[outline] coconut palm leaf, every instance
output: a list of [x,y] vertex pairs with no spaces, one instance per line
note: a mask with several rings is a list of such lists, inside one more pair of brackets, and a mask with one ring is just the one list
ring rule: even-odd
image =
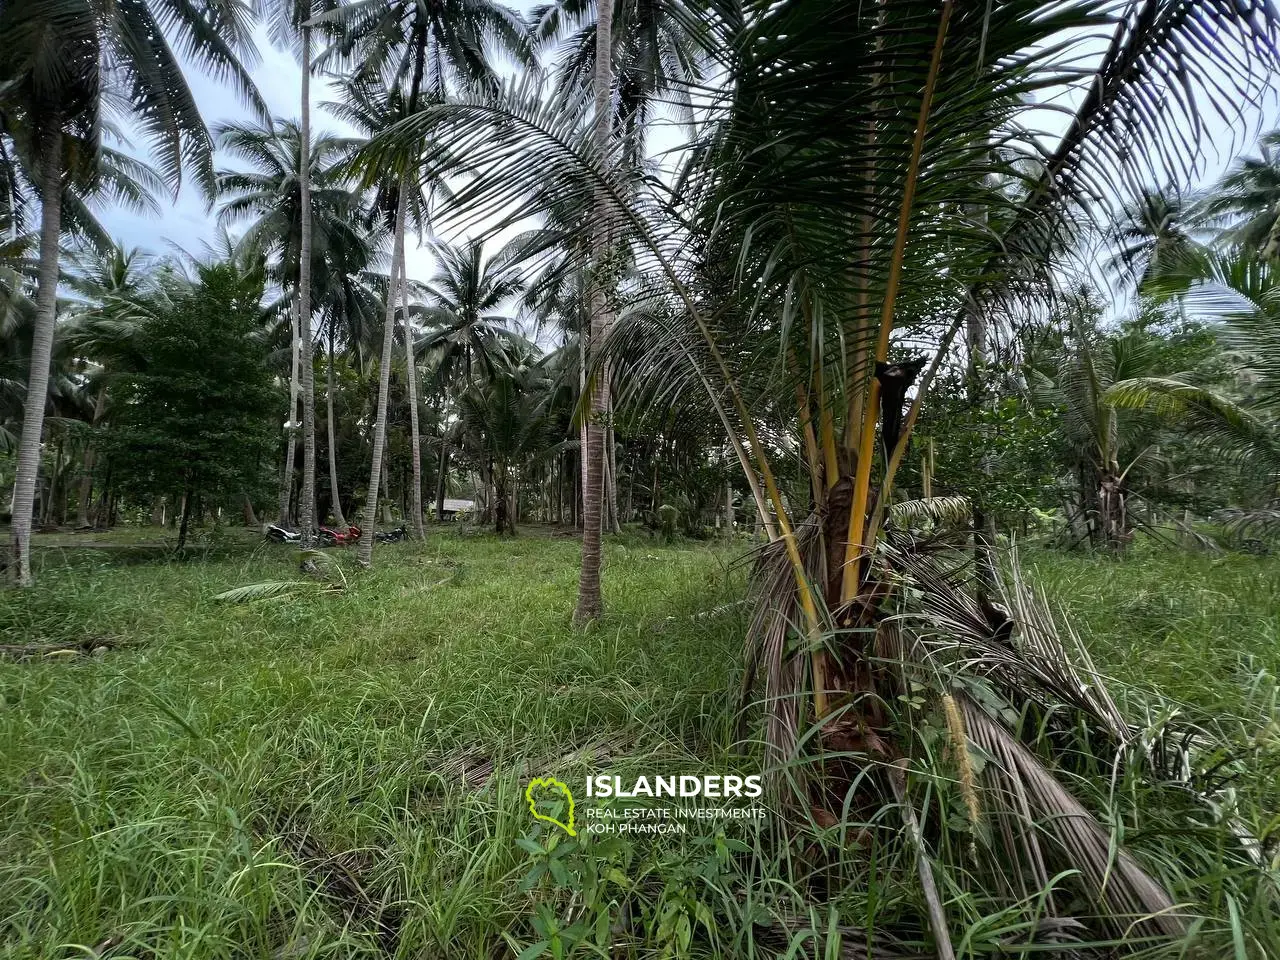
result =
[[1223,394],[1176,379],[1147,377],[1123,380],[1112,385],[1105,394],[1105,402],[1118,407],[1145,410],[1177,424],[1191,435],[1204,440],[1222,453],[1253,461],[1273,471],[1280,470],[1280,434],[1274,424],[1257,416]]

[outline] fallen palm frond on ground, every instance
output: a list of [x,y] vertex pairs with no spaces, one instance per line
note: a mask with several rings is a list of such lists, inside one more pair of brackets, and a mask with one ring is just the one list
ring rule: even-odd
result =
[[303,550],[298,554],[302,564],[315,571],[316,575],[305,578],[264,581],[227,590],[215,596],[213,600],[229,603],[242,603],[313,595],[344,591],[347,585],[346,578],[339,565],[331,555],[319,550]]
[[0,644],[0,659],[23,660],[45,657],[78,656],[99,656],[119,646],[120,642],[119,638],[96,636],[89,636],[80,640],[65,642],[32,642],[12,644]]

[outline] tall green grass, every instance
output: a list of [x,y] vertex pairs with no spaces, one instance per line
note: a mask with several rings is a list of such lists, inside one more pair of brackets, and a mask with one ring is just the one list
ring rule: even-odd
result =
[[[263,958],[718,957],[831,957],[929,949],[912,855],[900,841],[841,850],[831,829],[728,823],[677,836],[569,838],[529,817],[522,790],[530,776],[554,774],[578,785],[590,770],[618,773],[754,771],[760,762],[734,740],[744,576],[723,547],[669,547],[637,537],[607,546],[608,618],[586,633],[571,629],[579,545],[567,538],[528,536],[506,541],[446,531],[421,542],[379,548],[374,573],[347,571],[348,589],[234,606],[214,601],[216,594],[246,583],[297,576],[295,555],[285,548],[227,541],[197,561],[73,549],[46,551],[38,588],[0,596],[0,635],[27,643],[77,643],[92,651],[0,661],[0,946],[5,957]],[[1250,558],[1224,562],[1166,557],[1119,563],[1038,555],[1030,560],[1110,672],[1135,685],[1125,709],[1158,711],[1166,693],[1200,715],[1229,714],[1258,734],[1274,717],[1277,562]],[[1169,955],[1224,956],[1280,947],[1259,881],[1238,875],[1225,820],[1193,838],[1138,837],[1193,900],[1209,921]],[[1015,920],[943,873],[955,940],[966,956],[1010,955]],[[1238,786],[1251,826],[1266,834],[1275,805],[1274,776],[1260,772]],[[1162,793],[1139,819],[1140,795],[1114,797],[1111,810],[1151,830],[1177,822]]]

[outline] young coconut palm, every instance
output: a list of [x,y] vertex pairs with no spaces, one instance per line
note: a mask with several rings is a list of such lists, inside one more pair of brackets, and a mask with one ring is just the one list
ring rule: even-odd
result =
[[[1157,291],[1182,296],[1183,309],[1211,320],[1224,349],[1236,362],[1237,390],[1229,392],[1194,383],[1184,373],[1158,377],[1131,377],[1112,384],[1104,400],[1115,408],[1144,410],[1168,421],[1227,460],[1237,461],[1260,477],[1262,487],[1273,489],[1280,476],[1280,286],[1277,282],[1275,261],[1250,252],[1204,252],[1184,258],[1178,266],[1164,273],[1155,285]],[[1273,537],[1280,533],[1280,503],[1227,511],[1229,532],[1240,538]]]

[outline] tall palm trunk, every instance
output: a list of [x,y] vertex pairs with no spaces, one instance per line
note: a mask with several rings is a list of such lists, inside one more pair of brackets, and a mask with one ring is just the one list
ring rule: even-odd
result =
[[439,462],[436,497],[436,522],[444,521],[444,503],[447,492],[449,453],[449,446],[447,438],[442,438]]
[[[390,376],[394,345],[395,307],[394,282],[389,282],[387,290],[382,349],[379,374],[379,391],[376,411],[371,468],[365,507],[361,525],[362,530],[357,550],[357,562],[364,567],[371,566],[375,524],[377,520],[378,493],[383,466],[383,457],[387,428],[387,413]],[[392,261],[389,276],[391,281],[397,276],[404,258],[404,232],[407,196],[401,191],[395,215]]]
[[12,547],[13,576],[19,586],[31,586],[30,545],[33,507],[41,452],[41,439],[47,394],[53,337],[56,319],[56,299],[59,270],[59,241],[61,229],[62,180],[62,148],[61,119],[56,113],[48,118],[41,160],[41,227],[36,312],[22,430],[12,504]]
[[296,451],[296,429],[300,379],[300,345],[298,307],[296,301],[291,316],[291,352],[290,397],[286,433],[285,461],[282,474],[279,495],[278,523],[282,526],[291,526],[291,507],[293,475]]
[[327,432],[330,492],[334,517],[339,529],[345,529],[348,525],[342,510],[336,460],[336,447],[334,405],[335,382],[334,376],[335,353],[333,327],[330,326],[328,342],[326,401]]
[[[90,509],[93,483],[93,473],[96,457],[96,451],[92,435],[86,444],[83,461],[83,471],[79,488],[77,501],[78,511],[77,526],[81,528],[91,527],[91,513]],[[92,425],[95,431],[105,411],[105,406],[107,390],[104,384],[96,396]]]
[[[601,591],[602,539],[602,502],[604,498],[606,418],[611,405],[608,379],[602,372],[594,381],[590,402],[591,422],[587,423],[586,478],[583,493],[584,527],[578,601],[574,618],[577,624],[599,619],[603,608]],[[612,120],[612,0],[600,0],[597,4],[596,49],[594,80],[594,120],[593,139],[597,154],[603,159],[608,150]],[[593,238],[593,271],[591,295],[591,349],[596,352],[601,348],[612,320],[605,288],[605,268],[611,245],[610,214],[607,194],[597,189],[595,201],[595,232]]]
[[303,69],[301,87],[301,114],[299,178],[301,206],[299,284],[299,329],[301,352],[301,362],[303,453],[303,470],[299,506],[301,545],[304,549],[311,547],[315,522],[315,435],[314,370],[312,356],[311,321],[311,280],[312,222],[309,157],[310,143],[310,29],[302,27],[302,49]]
[[[405,344],[407,391],[407,397],[410,414],[412,487],[410,505],[414,535],[419,539],[424,538],[425,534],[423,523],[421,454],[417,397],[417,380],[413,336],[410,321],[405,261],[402,257],[399,281],[399,287],[402,311],[402,327]],[[406,177],[401,186],[402,192],[407,194],[409,183]]]

